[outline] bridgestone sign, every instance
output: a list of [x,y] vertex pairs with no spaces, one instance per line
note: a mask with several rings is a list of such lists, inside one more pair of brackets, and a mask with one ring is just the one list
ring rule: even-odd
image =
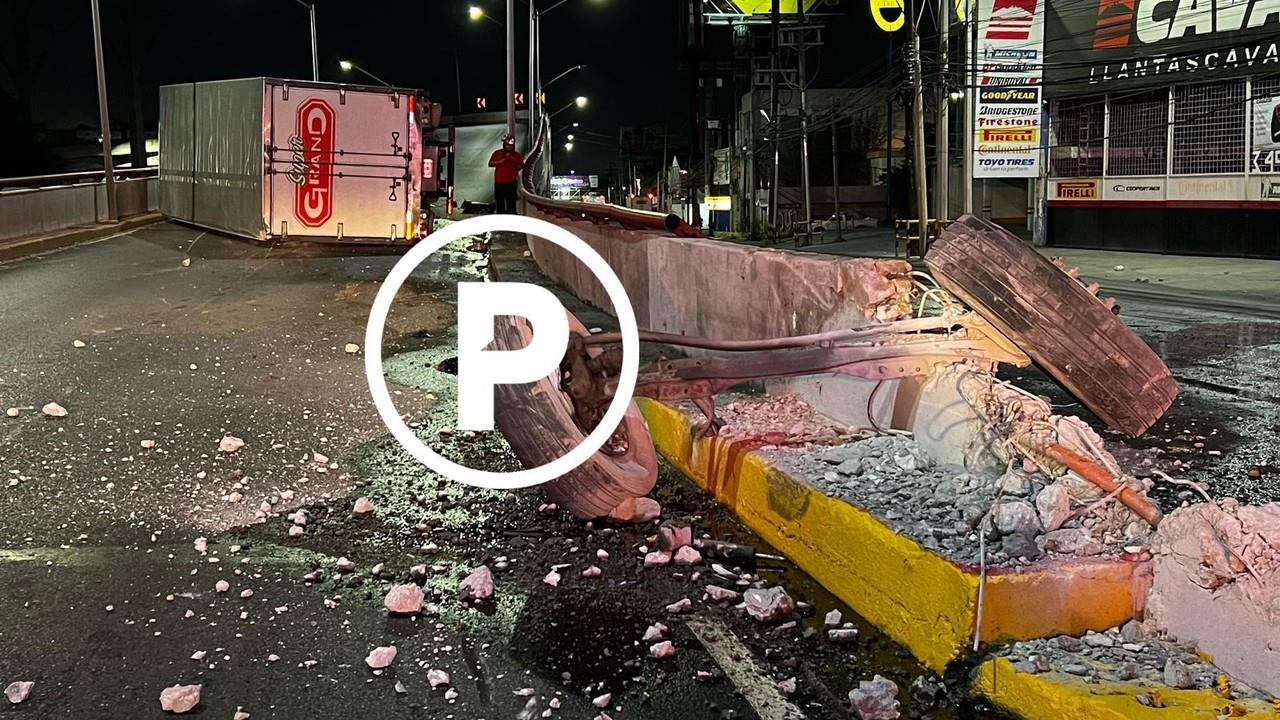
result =
[[1042,78],[1044,53],[1044,0],[979,0],[978,17],[978,39],[973,60],[977,73],[977,103],[974,121],[974,177],[1037,177],[1040,173],[1043,136],[1041,125],[1043,98]]

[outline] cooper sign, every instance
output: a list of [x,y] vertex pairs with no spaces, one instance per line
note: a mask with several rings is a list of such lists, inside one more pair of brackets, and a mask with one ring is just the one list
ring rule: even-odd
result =
[[321,227],[333,216],[333,182],[332,167],[335,144],[335,111],[326,101],[311,97],[298,107],[296,133],[290,140],[294,163],[288,177],[297,185],[294,194],[294,214],[305,227]]

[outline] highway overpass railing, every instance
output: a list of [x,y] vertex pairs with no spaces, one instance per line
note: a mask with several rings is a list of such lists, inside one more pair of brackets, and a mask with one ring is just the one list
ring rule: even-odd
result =
[[[108,221],[106,190],[103,171],[82,172],[0,179],[0,240],[42,235]],[[115,172],[119,218],[157,211],[157,170],[150,169],[122,170]]]

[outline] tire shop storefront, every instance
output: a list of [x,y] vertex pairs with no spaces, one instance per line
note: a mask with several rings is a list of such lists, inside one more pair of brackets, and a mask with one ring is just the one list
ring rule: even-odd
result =
[[1053,246],[1193,254],[1280,258],[1280,0],[1047,0],[1045,81],[1049,126],[1046,241]]

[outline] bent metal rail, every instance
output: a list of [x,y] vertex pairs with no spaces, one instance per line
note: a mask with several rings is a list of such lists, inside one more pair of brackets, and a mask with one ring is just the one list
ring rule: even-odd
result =
[[549,132],[549,125],[544,121],[540,129],[537,140],[528,157],[523,171],[520,192],[525,201],[545,213],[567,219],[587,219],[597,223],[614,223],[630,230],[651,230],[668,232],[678,237],[697,238],[705,237],[702,232],[675,215],[638,210],[611,204],[599,204],[553,199],[541,194],[534,179],[534,170],[542,160]]

